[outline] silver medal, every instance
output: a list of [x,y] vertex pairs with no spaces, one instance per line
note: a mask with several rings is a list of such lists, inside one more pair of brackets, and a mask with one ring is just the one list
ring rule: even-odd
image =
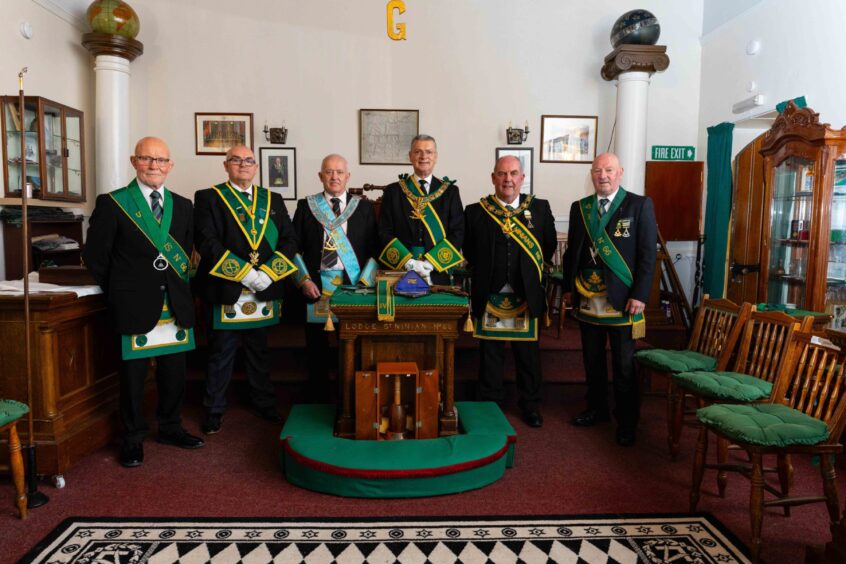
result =
[[153,266],[155,270],[159,271],[163,271],[168,268],[169,264],[166,258],[160,253],[153,261]]

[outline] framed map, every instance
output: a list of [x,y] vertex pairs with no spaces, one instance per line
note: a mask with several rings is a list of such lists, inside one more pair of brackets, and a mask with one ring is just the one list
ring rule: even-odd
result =
[[419,132],[419,110],[412,110],[360,109],[359,114],[359,127],[360,141],[359,164],[375,164],[398,165],[409,164],[408,154],[411,141]]

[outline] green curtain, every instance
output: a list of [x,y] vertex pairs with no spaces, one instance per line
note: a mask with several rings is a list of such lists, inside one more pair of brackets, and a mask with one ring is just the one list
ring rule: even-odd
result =
[[730,220],[732,183],[731,152],[734,123],[722,123],[708,128],[707,165],[707,197],[704,233],[705,239],[703,265],[703,293],[709,294],[711,298],[719,298],[724,296],[726,272],[726,261]]

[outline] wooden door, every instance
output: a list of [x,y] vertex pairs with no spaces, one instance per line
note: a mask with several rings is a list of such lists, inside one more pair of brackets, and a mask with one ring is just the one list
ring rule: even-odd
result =
[[698,241],[701,231],[704,163],[696,161],[647,161],[645,173],[645,195],[653,199],[658,226],[665,241]]
[[762,134],[740,152],[735,159],[730,238],[729,243],[729,278],[727,284],[727,298],[738,304],[745,302],[757,303],[763,301],[759,294],[759,288],[761,265],[761,241],[764,216],[767,214],[765,203],[764,159],[760,153],[764,135]]

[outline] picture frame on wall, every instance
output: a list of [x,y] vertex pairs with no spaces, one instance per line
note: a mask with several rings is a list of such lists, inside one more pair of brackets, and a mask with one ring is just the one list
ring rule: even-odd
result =
[[522,147],[518,148],[512,147],[497,147],[495,153],[497,160],[505,156],[513,156],[519,159],[523,168],[524,180],[520,190],[520,194],[533,194],[532,172],[533,172],[533,147]]
[[541,115],[541,139],[540,162],[557,163],[574,163],[591,164],[596,155],[596,144],[598,124],[598,116]]
[[253,149],[253,113],[213,113],[195,112],[195,150],[197,155],[225,155],[230,148],[236,145],[246,145]]
[[297,200],[296,148],[290,147],[260,147],[259,152],[261,186],[278,193],[286,200]]
[[359,164],[394,165],[404,165],[409,163],[408,154],[411,141],[419,132],[419,110],[365,109],[359,109]]

